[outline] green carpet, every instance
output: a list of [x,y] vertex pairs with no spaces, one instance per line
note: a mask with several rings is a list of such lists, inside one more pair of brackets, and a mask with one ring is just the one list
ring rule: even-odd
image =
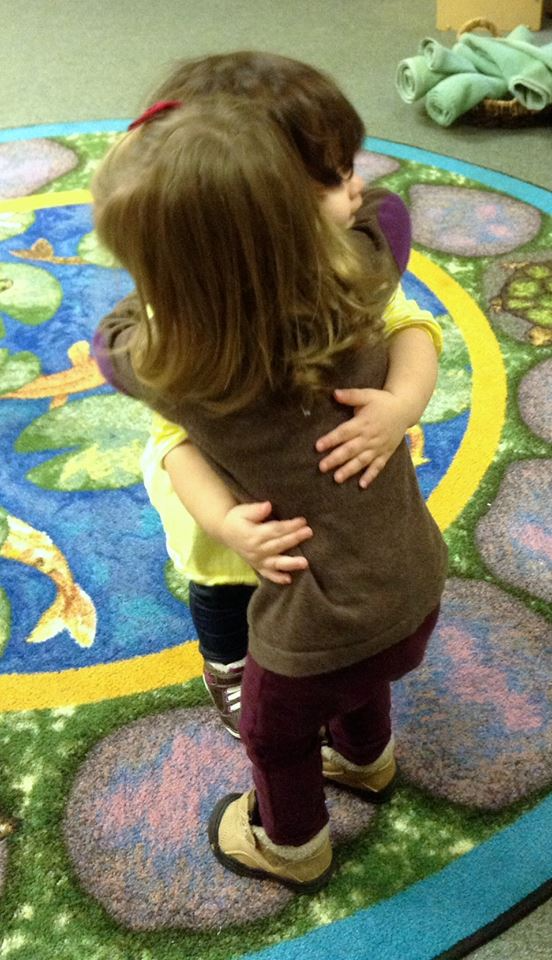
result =
[[339,869],[326,891],[311,899],[226,873],[211,856],[205,833],[206,815],[219,795],[249,785],[244,751],[219,728],[198,676],[199,661],[183,583],[165,559],[162,532],[140,484],[139,459],[149,423],[146,411],[103,385],[87,346],[99,317],[130,289],[129,277],[111,268],[94,241],[86,190],[92,169],[123,124],[108,122],[4,132],[0,139],[0,421],[3,440],[0,515],[0,807],[20,820],[17,832],[0,845],[0,955],[18,960],[156,960],[258,958],[418,960],[461,956],[545,899],[552,852],[550,677],[552,573],[552,203],[545,191],[489,171],[386,141],[371,141],[358,163],[367,178],[400,192],[412,211],[415,249],[405,283],[407,292],[442,319],[446,339],[438,390],[410,443],[420,483],[450,546],[451,564],[442,617],[424,667],[395,688],[395,727],[402,781],[392,803],[378,810],[334,787],[327,793]]

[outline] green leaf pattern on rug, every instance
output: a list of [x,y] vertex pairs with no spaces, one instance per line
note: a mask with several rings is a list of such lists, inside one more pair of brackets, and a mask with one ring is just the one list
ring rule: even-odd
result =
[[7,517],[8,515],[5,509],[0,507],[0,548],[9,534],[9,527]]
[[47,193],[78,189],[88,189],[93,175],[108,149],[122,136],[120,132],[111,131],[100,133],[85,134],[79,133],[56,137],[56,142],[76,153],[79,159],[78,165],[66,174],[49,183],[42,192]]
[[48,412],[25,428],[16,440],[16,449],[19,453],[48,451],[73,448],[31,469],[27,475],[28,480],[43,488],[62,491],[118,489],[142,482],[140,460],[149,432],[151,414],[140,402],[121,395],[104,395],[85,398]]
[[[11,605],[5,590],[0,585],[0,656],[3,655],[9,639],[11,631]],[[0,548],[8,536],[9,530],[6,511],[0,507]]]
[[521,263],[517,268],[502,291],[502,308],[531,322],[548,328],[552,327],[552,261],[537,263]]
[[33,326],[41,324],[51,319],[57,311],[62,301],[63,295],[61,286],[55,277],[45,270],[34,266],[6,263],[0,264],[0,310],[21,323]]
[[0,352],[0,394],[14,391],[25,384],[33,380],[40,374],[41,366],[39,358],[33,353],[29,351],[24,351],[14,354],[3,348]]
[[178,570],[172,560],[168,560],[165,566],[164,573],[167,586],[170,591],[175,598],[189,607],[189,592],[190,582],[186,576]]
[[78,254],[87,262],[102,267],[114,269],[120,269],[120,265],[113,256],[99,241],[95,231],[91,231],[84,236],[79,243],[78,248]]
[[5,590],[0,585],[0,657],[3,655],[9,640],[11,632],[11,605],[9,599]]
[[471,367],[467,347],[459,330],[448,315],[441,315],[438,319],[443,331],[444,347],[440,360],[437,387],[422,419],[422,423],[438,423],[457,416],[469,408],[472,382]]
[[35,222],[35,211],[19,212],[6,211],[0,213],[0,242],[25,232]]

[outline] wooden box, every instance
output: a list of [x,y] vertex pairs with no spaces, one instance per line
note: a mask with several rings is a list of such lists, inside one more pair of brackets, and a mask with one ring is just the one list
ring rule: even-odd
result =
[[472,18],[480,17],[492,21],[500,33],[508,32],[521,24],[526,26],[533,30],[540,30],[542,25],[543,9],[550,7],[544,0],[437,0],[437,30],[457,30]]

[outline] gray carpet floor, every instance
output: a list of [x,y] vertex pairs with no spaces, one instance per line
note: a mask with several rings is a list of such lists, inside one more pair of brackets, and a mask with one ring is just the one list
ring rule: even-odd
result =
[[[421,105],[404,105],[394,90],[394,74],[398,61],[415,53],[422,37],[430,35],[450,45],[455,35],[438,33],[435,26],[435,3],[431,0],[233,0],[59,0],[31,0],[26,4],[0,0],[0,58],[2,65],[2,95],[0,99],[0,128],[55,122],[135,116],[144,97],[176,59],[232,49],[269,49],[313,63],[332,74],[345,90],[365,120],[370,135],[402,142],[476,163],[552,189],[552,126],[517,129],[491,129],[458,124],[446,130],[437,126],[425,115]],[[469,955],[476,960],[546,960],[552,956],[552,902],[548,903],[497,939]],[[552,19],[546,18],[538,42],[552,42]],[[485,15],[485,0],[481,0],[480,13]]]
[[497,938],[469,954],[470,960],[549,960],[552,955],[552,900],[549,901]]
[[[0,99],[0,128],[58,121],[135,116],[144,95],[178,58],[241,48],[273,50],[316,64],[333,74],[357,106],[371,135],[411,144],[505,172],[548,188],[552,187],[552,127],[527,129],[487,129],[460,124],[446,130],[435,125],[425,114],[421,105],[404,105],[394,90],[394,74],[398,61],[415,53],[420,40],[429,34],[450,45],[455,35],[436,31],[434,0],[276,0],[93,0],[32,0],[26,4],[0,0],[0,52],[2,67],[2,95]],[[546,18],[539,42],[552,41],[552,19]]]

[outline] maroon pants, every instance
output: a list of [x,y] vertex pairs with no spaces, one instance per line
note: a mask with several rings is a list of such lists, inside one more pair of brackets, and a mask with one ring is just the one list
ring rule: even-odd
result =
[[439,612],[438,607],[426,619],[416,632],[388,649],[349,667],[328,673],[302,677],[287,677],[262,668],[248,654],[243,678],[240,732],[252,765],[260,819],[269,837],[277,844],[298,845],[305,843],[323,828],[328,819],[324,796],[319,733],[322,724],[328,727],[333,747],[348,760],[359,765],[371,763],[382,753],[391,736],[391,697],[390,684],[418,666],[422,660]]

